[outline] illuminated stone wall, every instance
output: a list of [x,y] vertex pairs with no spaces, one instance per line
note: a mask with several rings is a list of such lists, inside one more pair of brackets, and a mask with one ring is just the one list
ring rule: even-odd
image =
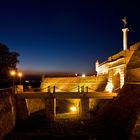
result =
[[[139,70],[140,66],[140,42],[139,42],[129,47],[131,48],[117,53],[109,57],[108,57],[107,61],[104,62],[100,64],[97,60],[95,66],[96,66],[97,76],[86,76],[85,78],[79,77],[62,77],[52,78],[47,77],[42,80],[41,87],[42,91],[46,92],[51,91],[49,92],[53,92],[53,86],[55,86],[55,92],[81,92],[81,87],[84,86],[84,90],[86,93],[86,88],[88,85],[88,92],[99,91],[117,92],[122,88],[125,83],[125,81],[129,81],[140,80],[140,74]],[[93,99],[90,99],[89,103],[91,108],[93,107],[91,106],[96,106],[97,101]],[[48,89],[49,85],[51,87]]]
[[86,76],[85,78],[78,76],[80,77],[54,77],[56,78],[50,77],[52,78],[47,77],[42,80],[41,87],[42,91],[47,92],[48,92],[48,86],[50,86],[50,91],[53,92],[53,86],[55,86],[56,90],[54,91],[59,92],[78,92],[78,87],[80,87],[80,91],[81,91],[81,87],[84,86],[85,88],[84,90],[86,91],[86,87],[88,86],[88,91],[91,92],[98,90],[103,90],[104,84],[105,86],[107,82],[107,78],[106,75],[101,75],[103,76]]
[[96,71],[98,76],[101,75],[108,74],[108,63],[106,62],[101,63],[101,64],[98,62],[96,62]]
[[17,98],[16,105],[17,111],[16,116],[17,114],[17,119],[22,120],[26,119],[33,113],[39,111],[43,109],[45,109],[45,100],[43,99],[31,99]]
[[[57,87],[56,88],[55,92],[78,92],[78,86],[80,87],[79,92],[81,92],[81,87],[84,86],[84,91],[86,92],[87,89],[86,88],[88,85],[88,92],[100,91],[104,91],[105,88],[107,83],[107,75],[101,75],[99,76],[87,76],[84,78],[79,76],[77,77],[50,77],[52,78],[48,77],[42,79],[41,88],[43,92],[48,92],[48,86],[50,86],[50,91],[53,92],[53,86]],[[79,99],[66,99],[69,101],[73,104],[79,109],[79,105],[80,101]],[[89,102],[89,108],[91,108],[95,106],[96,104],[96,100],[94,99],[90,99]],[[59,106],[58,103],[57,106]]]
[[[104,73],[108,74],[108,82],[106,87],[106,91],[112,92],[113,91],[117,91],[115,90],[123,87],[125,81],[131,78],[131,81],[133,77],[131,76],[134,75],[135,75],[136,80],[137,79],[139,78],[136,78],[139,75],[138,68],[140,68],[140,42],[137,42],[128,49],[124,51],[122,51],[116,54],[109,57],[108,60],[103,63],[100,64],[96,62],[96,67],[97,75],[104,74]],[[132,68],[133,70],[133,71],[131,70]],[[137,67],[137,71],[136,69]]]
[[35,112],[39,111],[43,109],[45,109],[45,103],[44,99],[26,99],[26,103],[28,111],[28,115],[29,115]]

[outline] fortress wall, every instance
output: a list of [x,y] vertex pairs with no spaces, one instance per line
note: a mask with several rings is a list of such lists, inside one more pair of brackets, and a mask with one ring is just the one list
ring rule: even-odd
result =
[[96,90],[100,90],[101,85],[105,85],[107,82],[107,76],[105,75],[101,75],[99,76],[86,76],[85,78],[79,77],[63,77],[47,78],[47,77],[43,79],[41,84],[41,88],[43,92],[48,92],[48,86],[50,86],[50,89],[52,93],[53,91],[53,86],[57,87],[56,88],[56,92],[78,92],[78,85],[79,87],[84,86],[86,88],[87,85],[88,87],[89,92],[95,91]]
[[[41,87],[42,91],[47,92],[48,92],[48,88],[46,87],[50,86],[50,91],[53,92],[53,86],[57,87],[56,88],[55,92],[78,92],[78,87],[84,86],[84,90],[86,93],[86,86],[88,86],[88,92],[100,91],[104,91],[105,88],[107,83],[107,75],[101,75],[97,76],[86,76],[85,78],[79,77],[81,76],[75,77],[58,77],[52,78],[54,77],[49,78],[47,77],[42,79]],[[98,102],[98,100],[94,99],[90,99],[89,102],[89,108],[91,109],[95,107]],[[79,99],[75,100],[67,99],[72,103],[78,105],[79,103]],[[81,89],[80,87],[80,91],[81,93]],[[56,105],[59,106],[59,104]]]
[[139,82],[140,82],[140,68],[136,68],[134,69],[129,69],[127,70],[127,74],[126,81],[129,82],[136,82],[134,81]]
[[3,93],[1,94],[0,92],[0,139],[2,139],[6,134],[10,133],[15,125],[16,119],[15,101],[14,96],[9,93],[7,94],[8,93]]
[[16,105],[17,111],[17,119],[22,120],[26,119],[27,118],[33,113],[39,111],[43,109],[45,109],[45,101],[42,99],[22,99],[18,98],[17,101]]
[[95,108],[96,108],[97,105],[99,101],[99,99],[95,99],[91,98],[93,99],[89,99],[89,109],[92,110]]
[[97,66],[97,75],[106,74],[108,73],[108,63],[103,63],[102,65],[102,62],[99,66],[98,68]]
[[26,99],[26,103],[28,111],[28,115],[29,115],[35,112],[39,111],[43,109],[45,109],[45,103],[44,99]]

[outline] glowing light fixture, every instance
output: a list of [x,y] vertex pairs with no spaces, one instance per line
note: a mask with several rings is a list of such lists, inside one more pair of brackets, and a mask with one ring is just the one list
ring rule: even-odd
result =
[[15,70],[11,70],[10,73],[11,76],[15,76],[16,75],[16,71]]
[[19,77],[22,77],[23,74],[20,72],[18,74]]
[[87,76],[84,74],[82,74],[82,78],[85,78]]
[[21,78],[23,74],[21,73],[23,72],[18,72],[18,76],[20,80],[19,83],[21,86]]
[[75,106],[71,106],[70,109],[70,111],[75,112],[77,111],[77,108]]
[[15,93],[15,79],[16,71],[15,70],[11,70],[10,73],[10,74],[13,78],[13,83],[12,92]]

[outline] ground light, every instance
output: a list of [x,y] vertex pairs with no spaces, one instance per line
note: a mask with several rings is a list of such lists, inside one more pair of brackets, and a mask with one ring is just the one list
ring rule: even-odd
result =
[[71,106],[70,109],[70,111],[75,112],[77,111],[77,108],[75,106]]
[[82,74],[82,78],[85,78],[87,76],[84,74]]

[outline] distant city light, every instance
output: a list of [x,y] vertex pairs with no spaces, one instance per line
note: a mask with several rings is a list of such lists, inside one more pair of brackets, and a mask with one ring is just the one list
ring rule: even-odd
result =
[[82,74],[82,77],[85,78],[87,76],[84,74]]

